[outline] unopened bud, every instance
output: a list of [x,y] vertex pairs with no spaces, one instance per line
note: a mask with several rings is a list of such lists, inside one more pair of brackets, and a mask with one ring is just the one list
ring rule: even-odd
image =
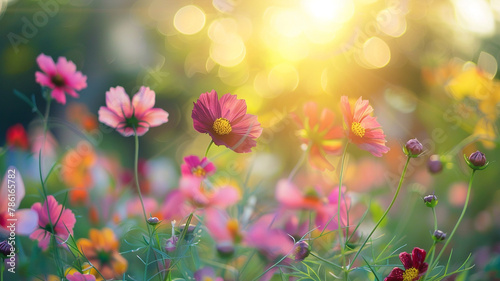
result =
[[308,256],[310,252],[308,243],[305,241],[300,241],[295,244],[293,252],[293,257],[295,261],[303,261]]
[[486,160],[486,159],[485,155],[481,152],[479,151],[475,151],[477,152],[472,153],[467,159],[465,155],[464,156],[465,160],[469,167],[474,170],[481,170],[485,169],[488,165],[489,164]]
[[433,208],[434,207],[438,204],[438,197],[433,194],[432,194],[424,197],[423,200],[426,206],[429,207]]
[[156,217],[151,217],[147,219],[147,223],[151,225],[156,225],[160,223],[160,220]]
[[438,155],[432,155],[429,159],[428,163],[427,164],[428,169],[432,174],[436,174],[442,171],[443,167],[443,164]]
[[414,158],[419,156],[423,151],[423,145],[415,138],[416,139],[411,139],[408,141],[403,149],[406,155]]
[[446,238],[446,233],[442,232],[444,231],[439,230],[435,230],[434,234],[433,235],[433,239],[437,242],[444,241]]

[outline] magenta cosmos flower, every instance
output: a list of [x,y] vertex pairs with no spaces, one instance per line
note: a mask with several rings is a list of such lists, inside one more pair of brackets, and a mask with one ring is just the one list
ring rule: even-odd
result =
[[246,114],[247,107],[244,100],[237,99],[236,95],[226,94],[219,99],[216,92],[213,89],[211,92],[203,93],[194,105],[192,116],[195,129],[201,133],[208,133],[216,145],[223,145],[233,150],[238,153],[245,153],[250,152],[252,147],[256,146],[256,139],[262,134],[262,129],[255,115]]
[[[38,228],[30,235],[30,239],[39,241],[39,247],[45,250],[48,248],[50,240],[51,234],[55,235],[59,241],[64,241],[68,238],[70,234],[73,234],[73,228],[76,222],[75,216],[71,210],[62,207],[51,194],[43,204],[37,202],[30,208],[38,214]],[[51,231],[53,227],[54,232]]]
[[158,108],[153,108],[155,101],[155,92],[149,89],[149,87],[142,86],[139,91],[134,96],[131,102],[129,97],[123,88],[119,86],[106,92],[106,106],[101,106],[98,113],[99,117],[99,121],[109,126],[114,128],[125,137],[134,135],[134,129],[138,136],[142,136],[148,131],[150,127],[155,127],[168,122],[168,114],[165,110]]
[[350,142],[355,143],[358,147],[371,153],[375,156],[381,157],[383,153],[387,153],[390,149],[384,145],[386,142],[384,133],[381,128],[381,125],[376,121],[376,117],[369,115],[373,112],[373,108],[370,105],[368,100],[363,100],[361,96],[356,102],[353,109],[351,107],[347,96],[341,96],[341,108],[344,119],[346,134]]
[[87,82],[86,84],[87,77],[80,72],[76,70],[76,66],[72,61],[68,61],[65,57],[58,57],[57,65],[52,58],[41,53],[37,58],[37,62],[43,73],[37,71],[35,74],[36,82],[45,87],[52,89],[51,96],[58,102],[62,104],[66,104],[66,98],[65,93],[76,98],[80,96],[75,91],[79,91],[87,87]]
[[424,262],[425,260],[426,254],[425,250],[415,247],[413,250],[411,255],[405,252],[400,253],[399,257],[404,266],[405,270],[395,267],[391,272],[383,281],[415,281],[420,279],[420,277],[424,275],[428,268],[428,264]]
[[206,178],[206,177],[214,174],[216,170],[215,165],[211,162],[205,157],[200,160],[199,156],[192,155],[184,158],[184,162],[181,166],[181,171],[183,176],[189,175],[198,176],[196,177]]

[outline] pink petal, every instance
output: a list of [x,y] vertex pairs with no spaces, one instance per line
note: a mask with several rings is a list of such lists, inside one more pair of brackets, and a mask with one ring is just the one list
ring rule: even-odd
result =
[[57,87],[53,89],[51,93],[52,98],[53,98],[58,102],[64,105],[65,103],[66,105],[66,97],[64,91],[60,88]]
[[377,157],[382,157],[383,155],[383,153],[387,153],[390,149],[390,148],[380,144],[371,142],[373,143],[366,143],[358,144],[359,148],[365,150],[369,152],[373,155]]
[[125,122],[125,118],[122,116],[117,115],[113,110],[112,112],[109,108],[102,106],[101,106],[98,112],[98,119],[100,122],[105,124],[113,128],[117,128],[119,124]]
[[41,72],[38,72],[38,70],[35,74],[36,82],[40,84],[41,86],[45,86],[51,88],[55,88],[55,86],[52,82],[49,76]]
[[347,96],[342,96],[341,99],[341,109],[344,119],[344,120],[349,130],[353,120],[353,116],[349,101]]
[[324,130],[331,128],[333,125],[335,117],[335,114],[330,110],[326,108],[322,111],[320,118],[319,126],[318,131],[321,132]]
[[209,93],[205,93],[201,94],[198,100],[194,104],[192,114],[192,118],[194,123],[194,127],[198,132],[202,133],[206,133],[212,129],[213,122],[218,118],[222,117],[221,106],[219,102],[217,93],[213,90]]
[[207,208],[205,211],[205,225],[211,235],[217,243],[232,242],[232,237],[230,232],[228,231],[227,226],[228,216],[226,212],[218,210],[214,208]]
[[38,226],[38,213],[30,209],[22,209],[16,211],[17,225],[16,232],[21,235],[28,235],[32,233]]
[[150,109],[152,109],[155,103],[155,92],[149,89],[151,88],[143,86],[142,86],[139,91],[134,96],[132,100],[132,105],[135,111],[134,113],[136,117],[141,117]]
[[66,88],[65,91],[71,96],[77,98],[79,97],[78,93],[74,92],[76,91],[71,88]]
[[110,88],[106,93],[106,104],[109,109],[119,116],[122,116],[128,118],[132,116],[132,109],[129,96],[126,93],[122,86],[118,86],[115,88]]
[[354,115],[353,120],[357,122],[360,122],[362,119],[363,118],[369,115],[373,110],[373,109],[370,105],[368,100],[363,100],[362,97],[359,97],[355,105],[354,110]]
[[169,114],[164,110],[160,108],[152,108],[154,109],[150,109],[139,119],[144,122],[148,124],[149,127],[155,127],[167,122],[168,122],[168,118]]
[[[136,130],[136,134],[139,136],[143,136],[149,129],[149,127],[138,127]],[[132,130],[132,135],[134,134],[133,131],[132,127],[130,130]]]
[[308,123],[309,128],[313,128],[318,122],[317,115],[317,104],[313,102],[307,102],[303,107],[303,109],[305,117],[306,118],[309,120],[309,125]]
[[246,101],[241,99],[237,99],[237,97],[238,96],[227,93],[227,94],[223,95],[220,100],[221,110],[221,117],[225,118],[230,121],[230,122],[239,118],[246,114],[247,107],[245,102]]
[[57,72],[61,75],[67,76],[65,75],[72,75],[75,71],[76,73],[76,68],[75,64],[71,61],[69,61],[64,57],[59,57],[56,66]]
[[42,71],[51,76],[55,75],[57,71],[56,70],[56,66],[52,58],[48,56],[47,56],[42,53],[36,58],[37,63]]
[[37,229],[31,234],[29,238],[33,240],[37,240],[39,241],[38,245],[42,250],[46,250],[48,247],[50,240],[50,234],[46,231],[42,229]]
[[234,187],[230,186],[226,186],[218,189],[215,192],[209,203],[210,204],[221,208],[225,208],[234,204],[237,203],[241,196],[238,190]]
[[425,250],[421,249],[422,248],[415,247],[412,252],[412,254],[413,266],[418,269],[422,263],[424,263],[426,255],[426,254]]
[[[128,127],[124,128],[123,127],[119,127],[115,129],[121,134],[126,137],[134,135],[134,130],[132,128]],[[146,128],[145,130],[140,128],[138,128],[137,131],[140,129],[142,134],[139,134],[139,132],[138,133],[138,137],[139,136],[143,135],[147,130]]]
[[278,202],[290,208],[300,208],[303,201],[303,195],[301,191],[290,181],[286,179],[281,179],[278,183],[276,187],[275,197]]

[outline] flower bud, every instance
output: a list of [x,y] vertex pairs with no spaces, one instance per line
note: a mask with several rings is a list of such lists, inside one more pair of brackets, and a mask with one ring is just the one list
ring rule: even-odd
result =
[[234,245],[231,243],[221,243],[216,246],[217,251],[220,256],[224,258],[228,258],[232,256],[234,253]]
[[436,174],[442,171],[443,167],[443,164],[438,155],[432,155],[429,159],[427,166],[430,173],[435,174]]
[[444,241],[446,238],[446,233],[445,233],[440,230],[435,230],[434,234],[433,235],[433,239],[437,242]]
[[176,245],[178,241],[178,237],[176,236],[172,236],[172,237],[166,240],[166,244],[165,248],[166,252],[172,252],[176,250]]
[[156,217],[151,217],[147,219],[147,223],[150,225],[156,225],[160,223],[160,220]]
[[474,170],[480,170],[485,169],[488,165],[489,164],[486,160],[486,159],[485,155],[481,152],[479,151],[475,151],[477,152],[472,153],[467,159],[465,155],[464,156],[465,160],[469,167]]
[[303,261],[308,256],[310,252],[308,243],[305,241],[300,241],[295,244],[293,252],[293,257],[295,261]]
[[8,255],[11,254],[11,246],[9,245],[7,240],[3,240],[5,241],[0,242],[0,257],[4,259],[7,258]]
[[433,194],[432,194],[424,197],[423,200],[426,206],[431,208],[435,207],[438,203],[438,197]]
[[415,138],[416,139],[411,139],[408,141],[403,149],[405,153],[407,156],[415,158],[422,154],[423,150],[423,145]]

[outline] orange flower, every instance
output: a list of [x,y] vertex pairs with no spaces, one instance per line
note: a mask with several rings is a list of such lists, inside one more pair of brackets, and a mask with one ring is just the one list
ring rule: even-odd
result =
[[303,121],[294,116],[301,129],[299,132],[299,136],[304,144],[309,144],[309,161],[312,166],[317,169],[322,170],[326,169],[330,170],[334,170],[333,166],[326,158],[326,154],[337,154],[341,153],[343,133],[342,126],[334,126],[334,113],[330,110],[325,108],[320,112],[316,103],[312,102],[309,102],[304,105],[303,110],[305,116]]
[[91,169],[95,162],[97,157],[92,147],[88,142],[83,141],[78,143],[77,147],[73,150],[68,151],[63,158],[62,163],[61,173],[63,181],[66,185],[74,189],[70,194],[70,199],[73,203],[78,202],[86,202],[88,195],[86,191],[94,185]]
[[[77,240],[77,246],[90,262],[93,265],[97,268],[104,278],[109,279],[123,275],[126,271],[128,266],[127,260],[123,258],[118,251],[119,243],[113,231],[107,227],[101,230],[91,229],[89,233],[89,239],[84,238]],[[99,279],[100,276],[95,269],[92,269],[91,273]]]

